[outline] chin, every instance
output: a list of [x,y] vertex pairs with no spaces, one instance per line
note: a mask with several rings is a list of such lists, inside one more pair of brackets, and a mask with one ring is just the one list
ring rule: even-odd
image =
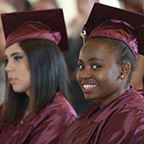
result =
[[94,95],[90,94],[84,94],[85,99],[88,100],[96,101],[99,100],[99,96]]
[[14,92],[19,93],[23,93],[23,91],[19,89],[13,88]]
[[87,95],[84,95],[85,99],[88,100],[96,100],[92,97]]

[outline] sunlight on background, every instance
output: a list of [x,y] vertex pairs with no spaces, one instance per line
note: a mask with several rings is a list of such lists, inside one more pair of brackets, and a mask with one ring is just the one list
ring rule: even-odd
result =
[[[76,4],[76,0],[57,0],[58,3],[61,8],[63,8],[66,21],[67,25],[71,20],[77,13]],[[99,0],[100,2],[101,3],[109,5],[116,7],[120,7],[120,5],[118,1],[119,0]]]
[[[60,7],[63,8],[64,14],[66,21],[67,24],[69,24],[69,23],[73,17],[77,14],[76,4],[76,0],[56,0]],[[120,5],[118,1],[119,0],[99,0],[100,2],[101,3],[117,7],[120,7]],[[34,3],[38,0],[28,0],[32,3]]]
[[99,0],[100,2],[101,3],[112,6],[120,8],[120,5],[118,0]]
[[[56,0],[60,8],[62,8],[64,12],[65,22],[66,20],[66,27],[67,25],[68,26],[72,19],[77,15],[76,0]],[[118,1],[119,0],[99,0],[99,2],[105,4],[116,7],[120,7],[120,5]],[[34,4],[37,0],[29,0],[30,2]],[[67,27],[67,31],[69,31],[68,28],[69,27]]]
[[68,24],[71,20],[77,13],[76,5],[75,0],[57,0],[58,3],[61,8],[63,8],[64,12],[64,15],[67,21]]
[[[77,13],[76,4],[76,0],[57,0],[58,3],[61,8],[63,8],[64,12],[64,16],[66,21],[66,25],[70,25],[69,24],[73,18]],[[120,5],[118,1],[119,0],[99,0],[100,3],[106,4],[111,6],[118,7],[119,9]],[[68,28],[67,30],[69,31]]]
[[[76,0],[57,0],[58,3],[61,8],[63,8],[64,12],[65,20],[66,18],[66,23],[69,24],[71,20],[77,13],[76,4]],[[118,1],[119,0],[99,0],[99,2],[105,4],[110,5],[116,7],[120,7],[120,5]]]

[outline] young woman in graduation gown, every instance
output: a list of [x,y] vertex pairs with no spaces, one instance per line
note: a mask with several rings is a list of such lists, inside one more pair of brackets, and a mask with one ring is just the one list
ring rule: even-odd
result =
[[101,4],[95,3],[87,22],[84,26],[82,36],[86,41],[81,50],[79,55],[77,76],[77,80],[83,92],[86,99],[95,101],[81,116],[68,127],[65,135],[63,143],[66,144],[144,144],[144,97],[137,92],[134,88],[130,86],[130,80],[134,67],[134,63],[138,56],[138,52],[144,55],[144,47],[143,43],[144,39],[144,30],[141,25],[144,25],[144,16]]
[[52,10],[21,12],[4,14],[2,16],[3,25],[6,39],[5,59],[6,61],[6,67],[5,67],[7,79],[7,88],[6,95],[4,103],[1,107],[0,118],[0,143],[3,144],[61,144],[66,128],[71,122],[75,120],[77,116],[74,110],[70,104],[67,99],[68,95],[67,86],[68,79],[67,78],[68,76],[66,64],[62,51],[68,50],[67,38],[63,16],[62,9],[54,9]]

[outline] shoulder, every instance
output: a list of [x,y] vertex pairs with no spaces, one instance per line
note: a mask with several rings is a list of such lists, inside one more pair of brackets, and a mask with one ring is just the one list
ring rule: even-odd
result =
[[56,140],[57,142],[62,140],[60,140],[63,136],[63,134],[70,123],[72,123],[76,118],[77,117],[75,112],[69,104],[67,100],[62,97],[60,96],[62,95],[57,95],[53,102],[49,105],[48,105],[38,114],[37,114],[33,120],[32,126],[33,124],[33,130],[31,134],[31,139],[33,136],[33,140],[36,135],[40,136],[41,135],[43,134],[48,136],[44,138],[41,136],[42,138],[41,140],[47,139],[47,142],[51,143]]
[[59,92],[58,93],[57,91],[56,96],[52,104],[50,105],[53,106],[51,105],[55,106],[55,110],[59,113],[74,115],[76,118],[77,116],[77,115],[74,109],[67,99]]
[[67,125],[73,121],[77,118],[76,112],[75,111],[68,101],[63,97],[61,93],[57,93],[55,98],[52,103],[46,106],[40,113],[36,115],[37,118],[44,122],[45,120],[45,123],[54,123],[60,125],[58,124],[63,125]]
[[121,106],[114,110],[116,111],[112,111],[111,115],[108,121],[108,127],[112,126],[115,130],[121,129],[121,132],[126,132],[129,134],[131,133],[133,136],[136,131],[138,132],[138,129],[141,129],[141,131],[144,135],[144,100],[143,96],[142,96],[136,92],[135,92],[133,96],[129,96],[128,99],[126,99],[124,104],[120,105]]
[[115,104],[117,105],[111,105],[111,110],[109,106],[108,108],[107,110],[108,115],[107,116],[104,120],[105,125],[102,131],[102,133],[105,137],[106,136],[108,132],[110,134],[109,136],[116,134],[117,134],[116,140],[120,138],[122,142],[127,143],[128,143],[131,141],[136,142],[136,140],[143,138],[144,134],[144,100],[142,96],[134,92],[132,96],[131,95],[127,95],[124,99],[122,98],[120,98]]
[[126,117],[131,117],[131,119],[134,118],[132,119],[136,119],[140,116],[137,116],[141,114],[144,116],[144,97],[135,90],[132,87],[128,94],[122,96],[117,102],[118,105],[120,105],[115,107],[117,107],[116,111],[115,116],[117,116],[121,115],[123,117],[120,117],[120,119]]

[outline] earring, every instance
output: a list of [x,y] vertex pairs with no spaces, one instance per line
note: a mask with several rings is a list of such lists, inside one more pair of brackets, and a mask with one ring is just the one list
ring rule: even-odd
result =
[[124,78],[124,75],[121,75],[122,78]]

